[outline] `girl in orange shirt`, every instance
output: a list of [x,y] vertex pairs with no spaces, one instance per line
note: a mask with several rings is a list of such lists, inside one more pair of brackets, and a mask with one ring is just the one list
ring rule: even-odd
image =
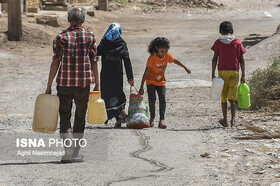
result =
[[153,127],[154,125],[155,111],[156,91],[159,97],[160,119],[158,127],[165,129],[166,125],[164,121],[165,117],[166,101],[165,99],[166,89],[165,69],[166,69],[168,63],[174,63],[180,66],[185,69],[185,71],[190,75],[191,71],[179,61],[174,58],[170,52],[168,52],[170,47],[170,43],[168,39],[164,37],[158,37],[152,40],[148,48],[148,52],[150,53],[142,80],[139,92],[142,96],[144,93],[144,82],[146,81],[148,96],[149,103],[150,119],[150,126]]

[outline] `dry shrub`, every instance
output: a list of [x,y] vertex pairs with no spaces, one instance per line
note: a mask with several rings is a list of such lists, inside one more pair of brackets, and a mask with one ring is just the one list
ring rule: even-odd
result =
[[253,72],[248,82],[251,92],[250,91],[251,96],[251,100],[252,108],[258,109],[263,107],[267,107],[273,110],[278,110],[280,107],[280,56],[274,58],[270,61],[273,62],[266,68],[262,70],[258,69]]

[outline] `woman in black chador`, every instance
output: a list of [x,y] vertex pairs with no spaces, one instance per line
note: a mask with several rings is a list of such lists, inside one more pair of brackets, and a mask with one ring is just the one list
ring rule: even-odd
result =
[[100,74],[101,90],[101,96],[105,103],[108,117],[108,121],[109,120],[115,117],[117,122],[116,121],[115,127],[121,127],[121,123],[124,123],[126,118],[125,107],[126,101],[126,97],[123,91],[123,69],[122,60],[124,63],[125,69],[128,82],[131,86],[134,86],[134,82],[132,68],[128,50],[126,42],[121,38],[122,30],[121,25],[117,23],[112,23],[109,27],[102,39],[97,49],[97,55],[102,57],[102,66]]

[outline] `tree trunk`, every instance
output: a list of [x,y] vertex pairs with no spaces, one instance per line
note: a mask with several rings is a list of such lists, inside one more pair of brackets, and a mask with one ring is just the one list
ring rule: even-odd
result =
[[11,41],[19,41],[22,35],[22,24],[21,13],[21,9],[20,0],[9,0],[8,3],[8,40]]

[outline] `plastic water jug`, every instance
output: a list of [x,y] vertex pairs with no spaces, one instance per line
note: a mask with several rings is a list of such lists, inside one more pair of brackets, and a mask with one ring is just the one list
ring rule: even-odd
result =
[[107,114],[104,100],[101,97],[101,92],[99,91],[92,91],[94,92],[90,92],[90,98],[88,104],[88,122],[91,124],[104,124],[107,119]]
[[224,83],[224,80],[221,78],[215,77],[214,79],[213,77],[212,84],[212,85],[210,93],[210,98],[215,101],[220,99],[221,97],[222,92]]
[[250,101],[250,91],[249,86],[245,83],[241,83],[238,88],[238,104],[239,108],[249,108],[251,106]]
[[34,132],[45,133],[50,133],[50,134],[55,132],[57,128],[58,118],[59,106],[60,102],[58,96],[54,95],[46,94],[40,94],[37,98],[35,104],[35,106],[34,115],[32,128]]

